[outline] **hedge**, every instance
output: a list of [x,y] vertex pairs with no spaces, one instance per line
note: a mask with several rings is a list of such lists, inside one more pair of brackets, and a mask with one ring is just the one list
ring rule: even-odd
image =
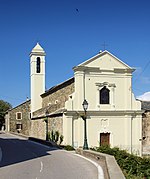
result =
[[101,146],[97,148],[93,148],[92,150],[94,150],[98,152],[109,154],[114,156],[117,162],[122,170],[124,174],[127,179],[150,179],[150,158],[143,158],[136,156],[132,154],[127,153],[127,151],[125,150],[121,150],[117,147],[111,148],[108,146]]

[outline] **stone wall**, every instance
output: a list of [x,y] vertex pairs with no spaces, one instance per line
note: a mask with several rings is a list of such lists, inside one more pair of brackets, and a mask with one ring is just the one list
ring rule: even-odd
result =
[[50,104],[52,105],[46,106],[34,112],[33,113],[33,118],[37,118],[41,116],[45,116],[45,112],[48,111],[49,114],[56,111],[56,110],[60,108],[60,104]]
[[143,127],[142,131],[143,141],[142,139],[143,147],[143,152],[147,152],[146,151],[150,153],[150,111],[147,111],[144,113],[143,114],[142,129]]
[[[43,98],[43,107],[44,109],[47,105],[48,112],[51,113],[61,108],[63,108],[65,107],[65,103],[68,99],[69,95],[71,95],[74,91],[74,80],[70,81],[68,83],[64,82],[66,84],[60,84],[62,85],[58,86],[57,87],[54,91],[50,92],[50,94],[44,97]],[[53,129],[54,133],[55,131],[59,131],[60,135],[63,134],[63,117],[61,116],[57,117],[50,117],[48,121],[49,132],[51,132]]]
[[38,119],[36,120],[31,120],[31,127],[30,136],[36,138],[42,139],[45,140],[46,138],[46,122],[45,124],[44,119]]
[[43,107],[55,104],[59,104],[60,109],[61,108],[65,106],[65,103],[68,99],[69,95],[71,95],[74,91],[74,80],[71,81],[71,79],[68,83],[66,82],[62,83],[62,84],[55,87],[50,90],[42,96],[43,98],[42,107]]
[[[10,124],[10,131],[12,132],[16,132],[29,136],[37,138],[44,139],[46,138],[46,123],[44,122],[46,109],[48,112],[50,114],[62,108],[64,108],[65,104],[65,103],[68,99],[69,95],[71,95],[74,91],[74,78],[72,78],[52,88],[42,95],[42,108],[38,110],[33,113],[33,119],[30,119],[30,101],[25,102],[14,108],[8,112]],[[63,134],[63,122],[62,115],[57,114],[56,117],[49,117],[48,121],[49,125],[48,125],[50,133],[53,129],[53,131],[59,131],[60,134]],[[16,113],[19,113],[17,112],[21,112],[22,116],[22,119],[17,120],[16,117]],[[18,124],[22,125],[22,129],[17,130],[17,124]]]
[[[46,119],[44,116],[43,118],[31,120],[31,129],[30,136],[33,137],[45,140],[46,138],[46,126],[45,119]],[[57,116],[59,117],[48,117],[48,130],[51,134],[52,129],[54,131],[52,132],[59,131],[60,135],[63,134],[63,123],[62,116]]]
[[[15,132],[16,134],[16,132],[29,136],[31,126],[30,113],[30,101],[26,101],[28,102],[25,102],[14,108],[8,112],[9,120],[9,129],[11,132]],[[16,115],[18,112],[21,113],[21,119],[17,119],[16,116]],[[17,124],[21,124],[22,125],[22,129],[17,129]]]
[[54,133],[55,131],[59,131],[60,135],[63,134],[63,120],[61,115],[60,117],[56,117],[48,118],[48,126],[50,133],[53,129]]
[[67,81],[52,88],[42,95],[42,108],[38,110],[33,113],[33,118],[31,121],[31,131],[30,136],[33,137],[43,139],[47,138],[46,137],[46,124],[44,121],[46,117],[45,113],[47,110],[49,115],[57,111],[57,114],[48,117],[48,130],[51,134],[52,129],[55,133],[55,131],[59,131],[60,135],[63,134],[63,122],[62,113],[61,109],[60,112],[59,109],[65,108],[65,103],[68,99],[69,95],[71,95],[74,91],[74,78],[72,78]]

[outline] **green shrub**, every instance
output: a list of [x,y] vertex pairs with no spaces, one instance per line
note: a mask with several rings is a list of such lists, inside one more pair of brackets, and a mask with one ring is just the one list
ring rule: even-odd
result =
[[48,134],[48,139],[50,140],[51,135],[49,131]]
[[68,151],[72,151],[75,150],[72,146],[68,145],[63,147],[65,148],[64,149]]
[[55,141],[53,141],[57,143],[59,139],[59,134],[60,136],[59,131],[56,131],[55,134]]
[[62,143],[64,138],[63,135],[60,135],[59,131],[55,131],[54,133],[53,129],[51,132],[48,132],[48,136],[49,140],[55,142],[60,145],[62,144],[60,143]]
[[105,153],[111,155],[113,155],[114,156],[116,160],[123,172],[127,179],[144,179],[144,176],[146,179],[150,179],[150,158],[143,158],[136,156],[132,154],[127,153],[125,150],[121,150],[118,148],[117,147],[111,148],[108,146],[101,146],[92,150],[97,150],[95,151]]
[[55,140],[55,135],[53,130],[51,131],[50,140],[54,142]]
[[64,136],[62,135],[60,135],[59,145],[61,145],[62,141],[63,143]]

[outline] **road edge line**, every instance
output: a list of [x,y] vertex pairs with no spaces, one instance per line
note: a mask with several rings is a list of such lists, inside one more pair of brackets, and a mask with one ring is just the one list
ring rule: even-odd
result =
[[98,171],[98,179],[104,179],[104,173],[102,167],[98,164],[92,160],[83,156],[82,156],[78,154],[73,154],[75,155],[82,158],[87,160],[92,163],[97,167]]

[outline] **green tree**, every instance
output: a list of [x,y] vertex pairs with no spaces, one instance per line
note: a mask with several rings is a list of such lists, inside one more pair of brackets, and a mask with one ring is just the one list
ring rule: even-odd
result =
[[7,110],[12,108],[12,105],[9,103],[3,100],[0,100],[0,129],[1,129],[5,122],[5,117],[4,119],[5,115],[5,114]]

